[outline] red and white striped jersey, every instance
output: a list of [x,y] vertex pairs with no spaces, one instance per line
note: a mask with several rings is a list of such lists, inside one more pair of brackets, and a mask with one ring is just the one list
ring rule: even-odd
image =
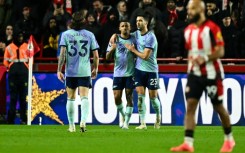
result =
[[220,28],[213,22],[209,20],[207,20],[200,26],[199,27],[194,24],[191,24],[187,27],[186,27],[184,35],[185,39],[185,46],[188,51],[188,56],[189,60],[188,65],[188,73],[191,73],[197,76],[204,76],[208,78],[209,79],[215,79],[219,74],[223,79],[224,77],[224,72],[222,64],[220,60],[220,59],[215,60],[213,61],[209,61],[202,65],[201,66],[193,64],[190,59],[193,59],[199,56],[209,55],[213,53],[214,51],[214,47],[218,45],[219,46],[224,46],[224,42],[222,36]]

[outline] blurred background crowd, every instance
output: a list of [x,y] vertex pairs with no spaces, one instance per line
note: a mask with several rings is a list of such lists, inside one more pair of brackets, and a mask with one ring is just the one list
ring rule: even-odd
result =
[[[83,11],[86,15],[86,29],[92,31],[95,35],[100,47],[99,53],[101,57],[105,57],[107,46],[110,38],[113,33],[118,33],[119,22],[122,20],[127,20],[131,23],[132,31],[136,30],[136,24],[135,20],[138,13],[145,11],[151,14],[152,17],[150,21],[149,28],[154,31],[158,41],[158,58],[167,58],[186,57],[186,52],[184,48],[183,30],[188,24],[188,18],[186,10],[187,0],[40,0],[36,1],[32,0],[0,0],[0,56],[4,56],[4,48],[12,41],[14,36],[22,34],[26,42],[32,34],[42,50],[35,57],[57,57],[58,42],[60,34],[69,28],[71,18],[71,14],[77,11]],[[225,43],[225,58],[245,58],[245,0],[205,0],[207,17],[219,25],[221,29]]]

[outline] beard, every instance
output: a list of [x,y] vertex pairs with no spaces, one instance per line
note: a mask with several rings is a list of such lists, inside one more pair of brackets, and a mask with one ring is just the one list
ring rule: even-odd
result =
[[194,17],[190,19],[191,18],[188,19],[190,23],[196,23],[200,18],[200,14],[198,13],[192,16]]
[[137,28],[139,31],[143,31],[142,30],[141,26],[137,26]]

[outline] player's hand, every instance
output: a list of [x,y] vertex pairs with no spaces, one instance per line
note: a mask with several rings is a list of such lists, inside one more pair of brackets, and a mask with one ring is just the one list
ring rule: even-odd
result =
[[91,78],[94,79],[98,76],[97,75],[98,71],[95,69],[93,69],[91,74]]
[[193,59],[193,61],[192,61],[194,65],[199,65],[199,66],[204,64],[205,62],[205,58],[201,56],[196,57],[198,58]]
[[61,72],[57,72],[57,76],[59,80],[63,83],[64,83],[65,79],[64,74]]
[[129,51],[133,52],[135,48],[134,44],[126,44],[124,45]]

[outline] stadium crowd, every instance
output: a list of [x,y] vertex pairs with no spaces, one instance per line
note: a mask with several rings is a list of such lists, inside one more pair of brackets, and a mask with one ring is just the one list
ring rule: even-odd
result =
[[[183,33],[184,29],[188,24],[186,6],[189,0],[92,0],[44,0],[40,1],[26,0],[0,0],[0,57],[4,55],[4,49],[12,40],[14,36],[22,33],[26,42],[32,34],[42,50],[35,56],[40,57],[57,57],[58,42],[60,34],[68,28],[70,23],[72,12],[83,11],[87,14],[86,19],[86,28],[94,33],[99,44],[100,48],[99,53],[100,57],[105,57],[106,53],[106,49],[111,35],[118,32],[119,22],[122,20],[129,20],[132,27],[132,31],[136,30],[136,18],[137,14],[143,11],[149,12],[152,17],[148,28],[153,29],[158,41],[158,58],[179,58],[186,57],[186,52],[184,48],[184,44]],[[222,0],[205,0],[206,8],[206,16],[218,24],[221,28],[225,44],[225,58],[245,58],[245,8],[245,0],[227,0],[225,4]]]

